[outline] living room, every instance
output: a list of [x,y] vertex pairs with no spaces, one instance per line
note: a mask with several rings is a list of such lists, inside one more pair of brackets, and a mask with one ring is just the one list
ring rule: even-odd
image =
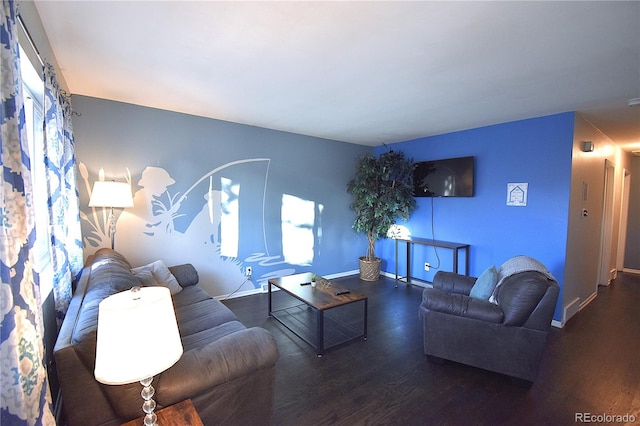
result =
[[[543,262],[558,279],[561,291],[553,320],[558,328],[597,297],[598,284],[603,284],[598,260],[601,256],[600,229],[604,219],[605,161],[614,168],[610,255],[604,271],[612,278],[611,271],[640,271],[639,251],[629,249],[637,238],[637,225],[624,226],[621,220],[625,197],[624,187],[636,188],[640,161],[574,109],[561,109],[521,119],[488,123],[430,136],[378,141],[368,145],[233,122],[82,94],[72,91],[74,137],[79,169],[80,204],[85,258],[110,244],[106,230],[108,224],[101,208],[88,207],[92,186],[102,171],[107,180],[131,182],[135,207],[119,210],[115,246],[137,267],[161,258],[168,264],[193,263],[200,274],[203,289],[218,299],[263,293],[268,277],[309,271],[335,278],[356,274],[357,260],[366,247],[366,238],[351,231],[353,215],[346,187],[358,157],[367,152],[379,154],[389,149],[402,151],[416,161],[471,156],[475,159],[474,197],[464,198],[421,198],[411,219],[403,224],[415,236],[470,244],[469,274],[476,277],[490,265],[498,265],[514,255],[526,254]],[[56,48],[47,46],[46,33],[33,3],[22,3],[23,18],[41,53]],[[423,271],[423,261],[449,270],[445,254],[428,249],[416,252],[412,275],[431,281],[434,271]],[[508,183],[528,183],[528,200],[524,208],[506,205]],[[395,267],[394,241],[385,239],[377,246],[383,271],[391,276]],[[215,195],[215,212],[210,214],[207,195],[212,187]],[[628,201],[630,218],[640,216],[638,203]],[[591,141],[596,149],[585,153],[584,142]],[[626,252],[618,243],[626,237]],[[470,108],[483,109],[481,101]],[[627,170],[632,177],[624,183]],[[62,66],[58,75],[66,75]]]

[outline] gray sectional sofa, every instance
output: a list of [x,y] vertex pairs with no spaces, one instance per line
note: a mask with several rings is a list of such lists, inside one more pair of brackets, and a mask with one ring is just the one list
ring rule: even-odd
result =
[[[173,298],[184,353],[176,364],[154,378],[155,398],[159,409],[190,398],[205,425],[257,425],[270,423],[273,406],[276,361],[280,358],[274,337],[262,328],[246,328],[225,305],[211,297],[198,285],[198,273],[192,266],[187,264],[169,268],[182,288]],[[117,386],[100,384],[94,377],[95,355],[99,301],[111,295],[142,283],[131,271],[131,265],[122,255],[110,249],[99,249],[84,268],[61,328],[54,350],[54,355],[61,388],[65,415],[68,426],[118,425],[142,415],[141,387],[139,383]],[[145,350],[140,346],[131,350]]]

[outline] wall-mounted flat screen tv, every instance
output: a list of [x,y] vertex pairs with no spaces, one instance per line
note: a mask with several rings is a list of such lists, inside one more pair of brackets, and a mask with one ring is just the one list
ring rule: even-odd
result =
[[414,171],[414,196],[419,197],[474,197],[474,156],[463,157],[430,161],[418,162]]

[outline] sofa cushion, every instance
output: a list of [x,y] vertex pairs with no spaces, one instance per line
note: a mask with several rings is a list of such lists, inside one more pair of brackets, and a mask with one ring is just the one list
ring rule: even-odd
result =
[[159,285],[150,269],[143,269],[136,271],[133,268],[131,271],[135,277],[139,280],[141,285],[145,287],[151,286],[155,286]]
[[[254,372],[272,368],[279,356],[277,346],[272,335],[264,329],[256,327],[247,328],[242,325],[242,329],[224,336],[185,352],[180,360],[170,368],[158,376],[156,382],[156,390],[157,402],[164,405],[181,401],[185,395],[191,395],[200,393],[215,386],[234,381],[246,375],[248,371]],[[256,424],[254,423],[237,422],[211,423],[209,424]],[[268,424],[268,419],[261,419],[260,423]]]
[[175,277],[178,282],[180,286],[184,288],[188,286],[192,286],[198,284],[199,278],[197,271],[192,264],[183,264],[169,267],[171,274]]
[[181,340],[185,353],[205,345],[215,342],[224,337],[246,329],[246,328],[243,324],[236,320],[234,321],[225,322],[217,326],[203,329],[199,331],[194,331],[189,334],[181,336]]
[[189,286],[191,287],[186,287],[178,294],[173,297],[173,301],[176,312],[179,312],[182,307],[189,306],[193,305],[199,302],[204,301],[210,300],[213,298],[199,286]]
[[498,281],[498,276],[497,271],[495,265],[493,265],[488,268],[480,275],[471,289],[469,296],[477,299],[484,300],[489,300]]
[[527,271],[507,277],[502,284],[496,297],[498,303],[504,313],[504,321],[505,325],[516,326],[520,326],[525,323],[540,301],[546,292],[549,285],[549,281],[547,277],[539,272],[531,271]]
[[[219,301],[214,299],[198,286],[191,286],[186,288],[173,298],[175,311],[179,329],[185,351],[189,350],[193,341],[189,336],[198,334],[209,329],[215,328],[223,324],[231,322],[237,322],[237,318],[230,309]],[[202,340],[202,334],[194,340]],[[238,322],[241,327],[244,328],[242,324]]]
[[96,253],[90,271],[89,284],[86,289],[81,307],[78,314],[72,336],[72,342],[82,361],[89,369],[93,370],[95,363],[95,358],[99,302],[109,296],[127,290],[140,284],[138,280],[130,272],[130,266],[126,259],[116,252],[109,250],[101,250]]
[[82,304],[74,329],[73,341],[75,343],[82,340],[84,333],[88,333],[97,328],[98,306],[101,300],[113,294],[129,289],[134,286],[138,285],[138,282],[129,271],[130,266],[122,256],[108,256],[102,249],[96,253],[92,266],[89,271],[90,277],[89,276],[90,283],[87,287],[83,296]]
[[182,291],[182,288],[165,263],[160,259],[149,264],[140,267],[132,268],[131,271],[140,281],[144,285],[158,285],[168,287],[172,296],[177,294]]
[[[219,377],[216,371],[222,367],[211,363],[204,354],[208,352],[216,353],[221,352],[233,358],[236,351],[231,352],[240,333],[246,332],[247,328],[239,322],[233,312],[218,300],[214,299],[199,286],[188,286],[176,295],[172,296],[184,354],[174,366],[154,377],[153,385],[156,390],[156,400],[159,404],[166,405],[179,402],[180,398],[173,398],[176,394],[189,395],[196,391],[200,392],[209,387],[220,383],[224,377]],[[140,410],[139,394],[140,384],[117,386],[102,385],[105,394],[119,416],[123,418],[130,418]],[[203,362],[209,367],[205,370],[198,368]],[[177,368],[182,373],[178,375],[170,372]],[[243,368],[238,368],[238,375],[247,370]]]
[[503,319],[503,313],[499,307],[489,302],[476,299],[462,294],[452,293],[436,288],[426,288],[423,290],[422,307],[432,311],[480,320],[495,323],[501,323]]
[[518,256],[514,256],[503,263],[498,270],[498,282],[489,300],[493,303],[497,303],[497,296],[501,286],[510,276],[524,272],[538,272],[542,274],[552,281],[557,281],[548,269],[540,261],[528,256],[520,255]]
[[433,288],[441,289],[448,292],[460,294],[469,295],[471,289],[478,278],[458,274],[453,272],[439,270],[435,275],[433,279]]

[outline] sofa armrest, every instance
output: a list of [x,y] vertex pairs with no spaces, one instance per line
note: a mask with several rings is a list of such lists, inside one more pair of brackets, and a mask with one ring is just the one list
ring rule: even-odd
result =
[[54,355],[58,373],[58,378],[62,392],[63,406],[66,418],[67,425],[74,426],[90,425],[96,421],[96,415],[99,415],[100,421],[106,423],[119,419],[112,409],[107,399],[101,390],[100,385],[94,378],[93,371],[88,370],[71,345],[62,348],[58,347]]
[[195,285],[199,282],[198,272],[192,264],[185,264],[169,267],[169,270],[179,283],[181,287],[185,287]]
[[504,315],[500,307],[487,301],[476,299],[465,295],[453,293],[434,288],[424,288],[421,307],[433,311],[495,323],[502,323]]
[[227,335],[207,345],[185,352],[177,363],[157,377],[156,399],[159,404],[167,406],[211,390],[215,386],[228,382],[261,370],[268,370],[275,367],[279,354],[275,340],[269,332],[262,328],[254,327]]
[[471,277],[451,272],[439,271],[435,275],[433,281],[433,287],[452,293],[468,295],[470,292],[477,279],[476,277]]

